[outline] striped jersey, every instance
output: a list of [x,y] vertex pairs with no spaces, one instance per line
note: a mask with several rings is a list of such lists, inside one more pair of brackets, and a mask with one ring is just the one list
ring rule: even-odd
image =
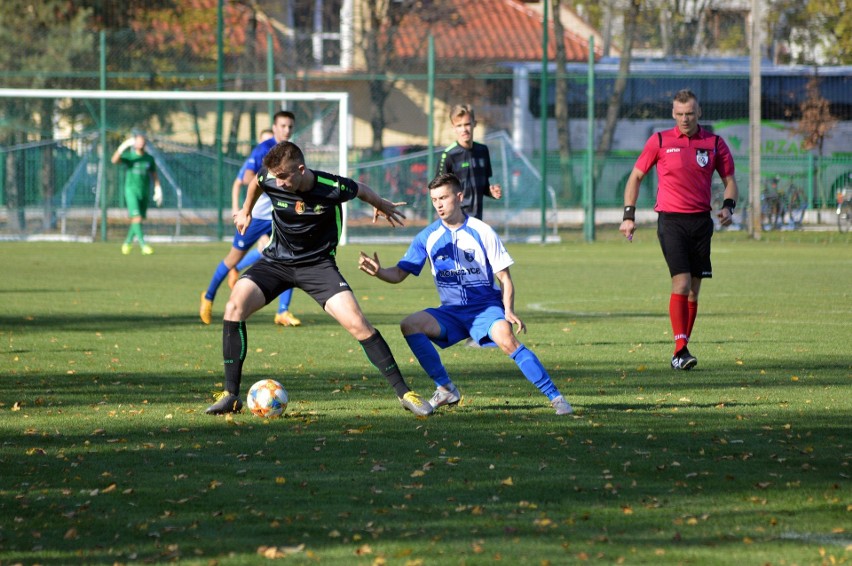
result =
[[292,264],[308,264],[335,256],[342,229],[342,204],[357,197],[358,185],[354,180],[325,172],[311,170],[315,177],[314,185],[309,191],[296,193],[277,186],[275,177],[270,175],[264,166],[258,173],[257,180],[260,188],[269,196],[273,208],[271,241],[263,251],[264,256],[276,261]]
[[513,261],[495,231],[487,224],[468,215],[464,224],[456,229],[447,228],[441,220],[437,220],[418,233],[397,266],[408,273],[419,275],[428,258],[431,264],[433,276],[442,305],[464,305],[490,303],[502,304],[502,293],[494,274],[511,266]]

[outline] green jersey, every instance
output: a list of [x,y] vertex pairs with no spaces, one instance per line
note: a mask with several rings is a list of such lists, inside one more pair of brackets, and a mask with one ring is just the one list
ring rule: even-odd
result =
[[121,156],[121,162],[127,166],[127,170],[125,178],[125,190],[126,194],[132,194],[137,196],[137,198],[147,198],[148,190],[150,183],[151,173],[156,170],[155,161],[152,155],[145,153],[140,156],[135,150],[131,149],[124,152]]

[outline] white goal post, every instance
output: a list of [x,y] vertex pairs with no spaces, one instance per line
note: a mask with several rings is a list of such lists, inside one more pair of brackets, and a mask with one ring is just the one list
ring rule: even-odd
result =
[[[44,89],[26,89],[0,88],[0,98],[21,99],[77,99],[113,101],[174,101],[189,102],[194,101],[217,102],[328,102],[337,104],[337,163],[335,172],[343,176],[348,176],[349,108],[349,94],[345,92],[223,92],[215,91],[156,91],[110,90]],[[344,215],[341,239],[341,245],[347,242],[347,231],[346,227],[347,207],[343,206]],[[180,193],[180,188],[176,186],[176,191]]]

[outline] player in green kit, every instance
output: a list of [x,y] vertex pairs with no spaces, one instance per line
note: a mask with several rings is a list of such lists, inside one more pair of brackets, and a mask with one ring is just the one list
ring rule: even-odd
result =
[[142,134],[136,134],[119,145],[111,159],[112,164],[124,164],[127,168],[125,179],[125,200],[131,222],[125,241],[121,247],[122,254],[127,255],[131,252],[134,239],[138,239],[143,256],[153,254],[153,249],[145,243],[142,222],[146,218],[149,194],[150,181],[154,183],[153,201],[160,207],[163,201],[162,189],[159,181],[153,156],[145,151],[146,139]]

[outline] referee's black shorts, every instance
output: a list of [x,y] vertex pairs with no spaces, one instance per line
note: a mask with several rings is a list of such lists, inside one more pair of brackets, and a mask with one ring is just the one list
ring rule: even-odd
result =
[[351,290],[348,284],[332,259],[323,259],[315,263],[300,265],[291,265],[270,260],[265,257],[261,257],[242,276],[254,282],[263,293],[267,304],[271,302],[284,291],[293,288],[300,288],[309,295],[323,308],[328,300],[333,296],[341,292]]
[[711,241],[714,229],[713,221],[709,212],[690,214],[660,212],[658,218],[657,235],[671,276],[684,273],[690,273],[692,277],[703,278],[712,278],[712,268],[710,255],[711,249]]

